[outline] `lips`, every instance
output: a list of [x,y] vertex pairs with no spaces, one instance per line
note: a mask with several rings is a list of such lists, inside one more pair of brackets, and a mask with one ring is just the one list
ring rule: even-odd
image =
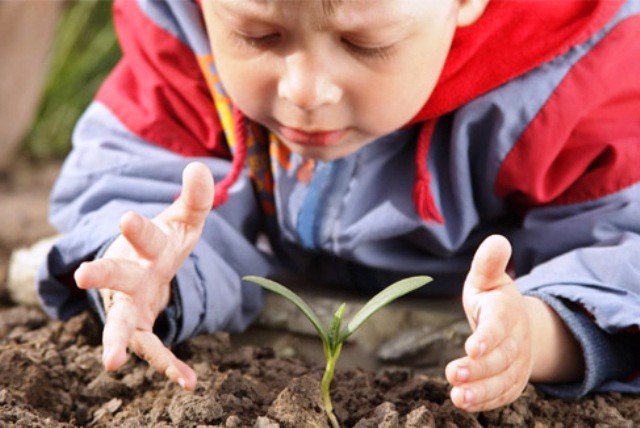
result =
[[306,146],[330,146],[338,144],[343,137],[347,133],[347,129],[332,130],[324,131],[307,131],[282,125],[279,130],[282,136],[287,140],[293,143]]

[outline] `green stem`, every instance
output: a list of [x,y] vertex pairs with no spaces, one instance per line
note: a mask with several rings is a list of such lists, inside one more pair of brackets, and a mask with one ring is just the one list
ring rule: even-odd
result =
[[331,424],[332,428],[339,428],[339,424],[333,412],[333,408],[330,395],[330,387],[334,374],[335,366],[343,344],[339,344],[332,355],[327,355],[327,364],[322,378],[321,387],[323,401],[327,415]]

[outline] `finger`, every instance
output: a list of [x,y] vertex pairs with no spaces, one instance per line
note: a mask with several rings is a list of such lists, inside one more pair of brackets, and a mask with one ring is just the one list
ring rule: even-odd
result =
[[121,232],[124,237],[136,251],[140,256],[146,259],[155,259],[162,251],[166,247],[167,239],[166,235],[149,219],[134,212],[128,212],[121,217],[120,224],[120,228]]
[[502,402],[499,405],[515,400],[526,385],[526,381],[520,380],[526,376],[526,371],[522,365],[518,364],[510,367],[506,370],[494,376],[474,382],[470,382],[460,386],[454,386],[451,390],[451,400],[455,406],[468,411],[476,411],[486,409],[485,405],[495,402]]
[[185,390],[191,390],[195,389],[197,378],[194,370],[175,356],[160,340],[156,335],[150,332],[142,331],[137,331],[134,335],[131,344],[132,349],[138,356],[146,361],[159,372],[165,374],[169,379],[178,384]]
[[200,227],[204,222],[212,207],[214,195],[214,185],[212,176],[210,171],[204,164],[197,162],[192,162],[183,170],[183,178],[182,191],[178,199],[164,212],[159,216],[162,218],[180,222],[195,227]]
[[472,406],[463,410],[470,412],[477,412],[493,410],[507,405],[515,401],[521,396],[523,391],[524,391],[525,387],[520,388],[515,386],[505,393],[491,400],[481,403]]
[[475,330],[465,342],[465,351],[470,357],[477,358],[487,353],[492,351],[509,336],[513,334],[517,322],[513,318],[512,308],[507,307],[507,302],[503,299],[499,299],[497,295],[485,295],[480,298],[476,305],[477,310],[473,320],[475,325]]
[[474,256],[469,273],[465,282],[465,288],[470,286],[478,291],[489,291],[502,285],[509,280],[506,270],[511,254],[511,247],[507,239],[499,235],[492,235],[485,239],[478,248]]
[[518,344],[513,338],[509,337],[493,350],[480,358],[463,357],[448,364],[445,370],[446,377],[451,384],[457,386],[461,385],[465,383],[473,382],[495,376],[509,369],[512,364],[518,359],[521,354]]
[[97,288],[118,291],[128,294],[133,294],[139,285],[145,282],[145,272],[135,263],[131,261],[123,259],[113,259],[105,258],[83,263],[79,267],[74,274],[74,278],[79,288],[84,289],[90,289]]
[[450,396],[453,403],[456,407],[472,412],[487,410],[493,409],[510,403],[517,399],[525,388],[527,383],[523,381],[517,381],[518,377],[515,369],[511,369],[500,374],[500,375],[462,386],[455,386],[451,391]]
[[118,369],[127,360],[127,346],[135,330],[135,319],[131,315],[134,310],[130,302],[121,298],[121,294],[114,295],[113,303],[108,313],[103,332],[103,363],[107,371],[113,371]]

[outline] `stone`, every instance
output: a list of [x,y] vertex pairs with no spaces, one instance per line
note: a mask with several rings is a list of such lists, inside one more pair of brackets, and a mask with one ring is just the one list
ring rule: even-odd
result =
[[58,236],[54,236],[37,242],[30,247],[22,248],[13,252],[10,260],[7,281],[7,291],[12,301],[17,304],[32,306],[39,306],[39,301],[36,289],[36,275],[39,267]]

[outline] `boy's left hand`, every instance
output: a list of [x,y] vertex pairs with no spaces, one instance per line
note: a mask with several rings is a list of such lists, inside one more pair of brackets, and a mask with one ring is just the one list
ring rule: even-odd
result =
[[127,360],[127,347],[155,368],[185,389],[192,390],[196,387],[196,374],[194,370],[174,355],[152,331],[157,317],[170,301],[171,289],[170,283],[199,240],[213,200],[214,186],[210,170],[203,164],[194,161],[183,170],[183,186],[180,196],[169,206],[152,220],[132,212],[122,215],[120,226],[121,233],[109,246],[102,258],[83,263],[74,274],[78,287],[84,289],[99,288],[107,315],[103,332],[103,363],[108,371],[116,370]]
[[446,368],[446,377],[453,386],[451,393],[451,401],[458,407],[467,411],[480,411],[493,409],[510,403],[519,397],[528,382],[532,372],[533,361],[532,346],[532,332],[525,298],[516,287],[514,282],[506,272],[507,264],[511,254],[511,246],[504,237],[495,235],[488,238],[481,244],[476,253],[464,285],[463,304],[469,322],[474,333],[465,342],[466,356],[449,363]]

